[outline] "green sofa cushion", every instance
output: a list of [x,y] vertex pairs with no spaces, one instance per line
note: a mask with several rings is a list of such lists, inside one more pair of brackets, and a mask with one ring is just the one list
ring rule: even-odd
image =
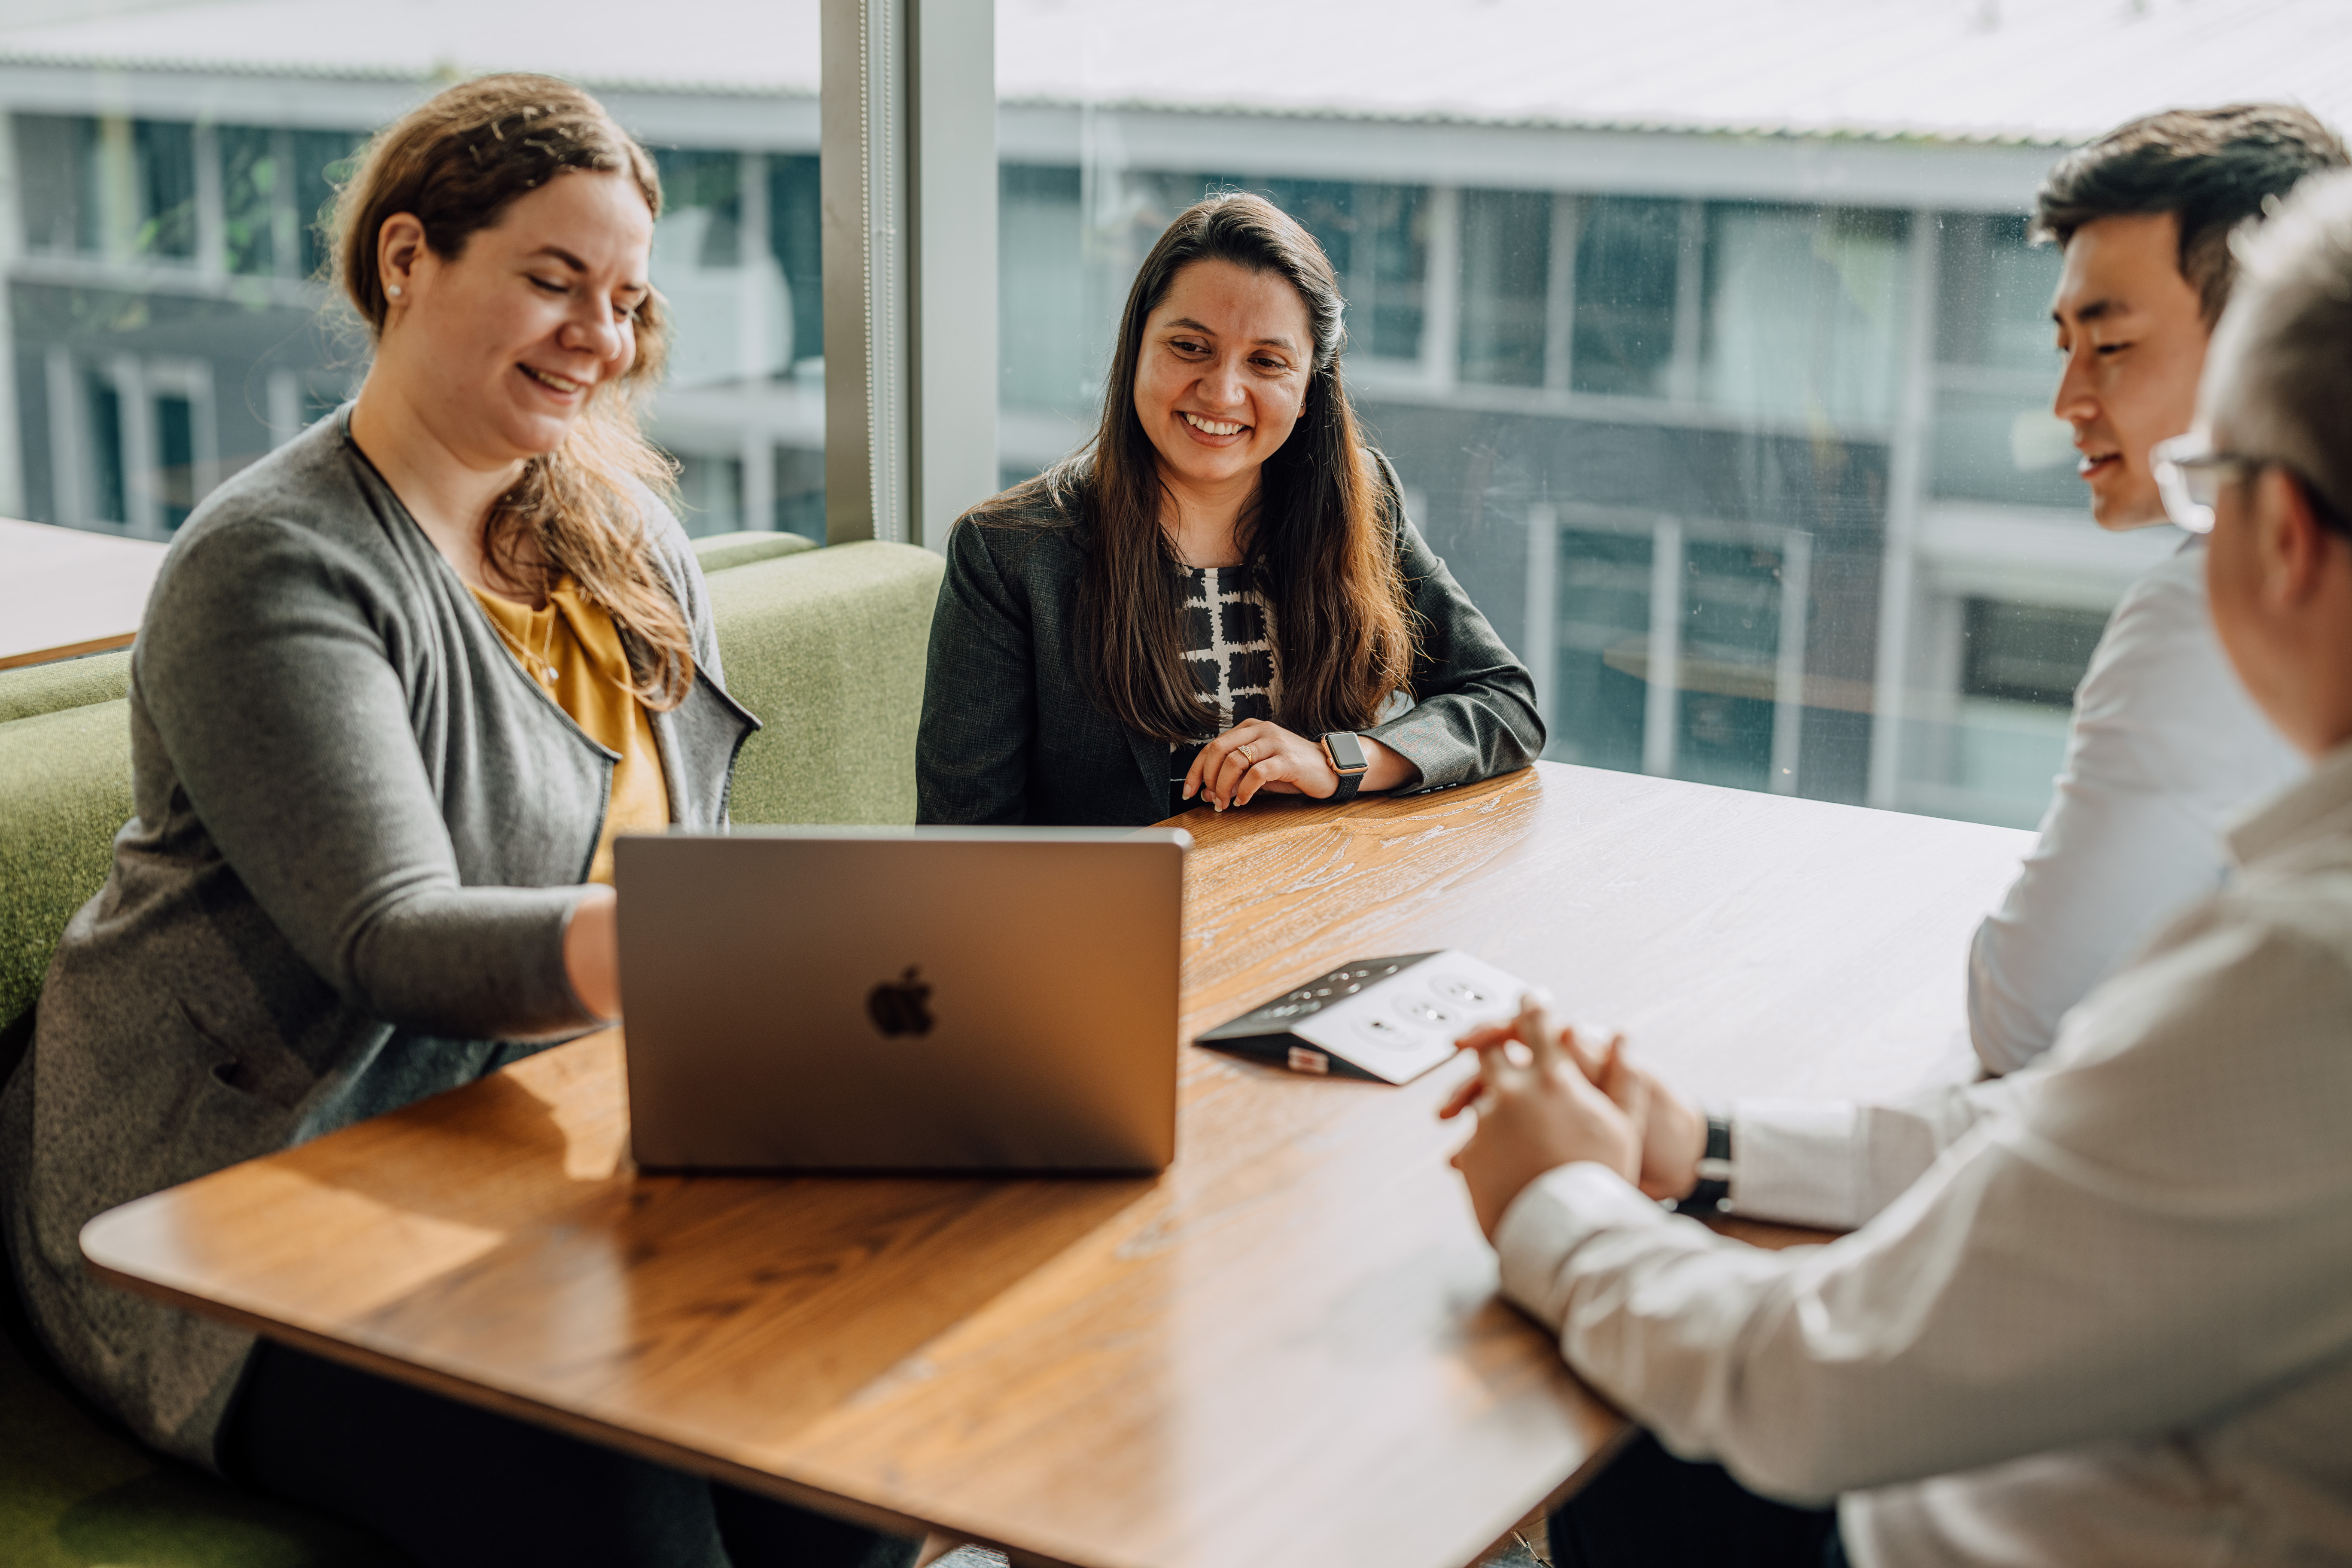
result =
[[[911,823],[914,813],[913,752],[929,622],[942,564],[929,551],[870,542],[814,551],[794,534],[752,534],[748,546],[783,548],[710,570],[709,586],[731,690],[767,725],[740,755],[731,805],[736,820],[756,823]],[[114,834],[131,815],[126,690],[129,658],[126,652],[0,673],[0,1026],[16,1018],[33,1000],[67,919],[103,884]]]
[[391,1548],[321,1517],[274,1501],[149,1452],[123,1434],[89,1415],[26,1363],[7,1337],[0,1336],[0,1561],[15,1568],[394,1568],[409,1561]]
[[733,821],[761,824],[912,824],[915,813],[914,749],[931,617],[944,566],[941,557],[918,547],[869,541],[740,567],[711,575],[709,587],[729,688],[767,726],[746,743],[738,763],[730,802]]
[[[128,696],[131,652],[125,650],[0,671],[0,724],[63,709],[112,700]],[[706,574],[818,548],[814,542],[797,534],[757,531],[714,535],[693,541],[691,545]]]
[[709,536],[691,541],[691,546],[706,575],[765,560],[818,548],[815,542],[797,534],[768,531],[742,531]]
[[[732,800],[737,821],[906,824],[914,816],[913,753],[929,624],[943,563],[929,551],[866,542],[815,551],[795,535],[749,534],[698,541],[732,691],[768,725],[741,752]],[[331,1563],[370,1568],[403,1562],[385,1546],[151,1454],[52,1385],[26,1359],[20,1320],[0,1334],[0,1561],[14,1568],[310,1568]],[[126,653],[0,673],[0,1037],[34,999],[65,922],[104,882],[114,835],[131,815]],[[0,1299],[0,1320],[14,1315],[15,1300]]]
[[117,699],[0,723],[0,887],[7,890],[0,904],[0,1026],[13,1020],[33,1002],[65,923],[101,886],[108,872],[113,837],[132,814],[127,700]]
[[0,671],[0,724],[61,710],[123,699],[129,692],[131,652],[126,650]]

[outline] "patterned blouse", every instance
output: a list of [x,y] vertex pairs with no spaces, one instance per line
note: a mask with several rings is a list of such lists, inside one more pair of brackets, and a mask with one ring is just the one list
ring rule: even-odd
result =
[[[1202,694],[1215,704],[1218,734],[1251,719],[1273,720],[1279,678],[1275,664],[1271,606],[1257,585],[1254,568],[1247,563],[1227,568],[1182,567],[1188,591],[1183,606],[1185,658]],[[1171,743],[1171,815],[1188,809],[1195,803],[1179,799],[1183,779],[1203,742]]]

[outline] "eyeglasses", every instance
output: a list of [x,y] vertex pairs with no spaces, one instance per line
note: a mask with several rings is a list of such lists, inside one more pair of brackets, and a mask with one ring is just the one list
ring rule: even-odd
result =
[[2214,508],[2223,485],[2268,465],[2269,459],[2210,451],[2200,436],[2184,435],[2159,443],[2151,453],[2154,475],[2165,513],[2173,523],[2190,533],[2209,534],[2215,525]]
[[2294,476],[2315,514],[2323,524],[2340,532],[2349,532],[2338,510],[2306,479],[2279,459],[2210,450],[2201,437],[2188,434],[2160,442],[2152,451],[2152,466],[2165,513],[2171,521],[2188,532],[2208,535],[2215,526],[2214,508],[2223,485],[2269,468],[2283,468]]

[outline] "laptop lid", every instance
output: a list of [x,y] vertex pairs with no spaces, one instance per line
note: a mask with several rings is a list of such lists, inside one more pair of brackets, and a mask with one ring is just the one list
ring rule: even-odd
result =
[[646,1169],[953,1172],[1159,1171],[1173,1157],[1182,867],[1191,837],[1178,829],[742,828],[730,833],[622,837],[614,846],[627,1072],[635,1157]]

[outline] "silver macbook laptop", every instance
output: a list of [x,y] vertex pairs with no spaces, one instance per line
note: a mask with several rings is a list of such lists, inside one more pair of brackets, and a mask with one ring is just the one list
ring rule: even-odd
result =
[[745,828],[731,833],[623,837],[615,844],[628,1088],[635,1157],[643,1168],[936,1172],[1158,1171],[1173,1158],[1182,871],[1190,837],[1180,830]]

